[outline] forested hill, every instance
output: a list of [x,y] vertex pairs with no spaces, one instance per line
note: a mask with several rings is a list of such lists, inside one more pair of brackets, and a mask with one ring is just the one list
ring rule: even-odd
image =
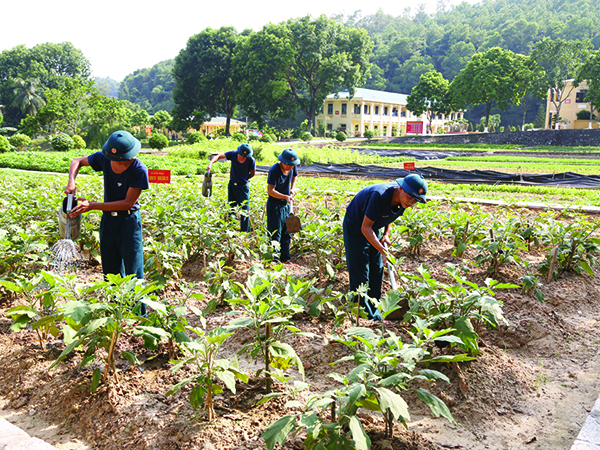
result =
[[437,14],[429,15],[421,11],[408,10],[404,16],[394,17],[381,11],[371,16],[333,17],[345,25],[365,28],[375,43],[372,61],[375,65],[372,71],[373,76],[365,87],[409,94],[421,74],[434,69],[440,72],[450,81],[459,73],[475,52],[498,46],[516,53],[529,54],[534,44],[545,37],[573,40],[591,39],[596,49],[600,47],[600,10],[597,0],[485,0],[479,4],[471,5],[465,3],[446,9],[442,0]]
[[173,107],[172,93],[174,86],[174,80],[171,73],[175,61],[171,59],[160,62],[150,68],[140,69],[129,75],[122,81],[119,90],[118,98],[121,100],[127,100],[140,106],[150,114],[154,114],[158,111],[163,110],[170,112]]
[[[409,94],[423,73],[437,69],[449,82],[463,69],[474,53],[498,46],[518,53],[529,54],[534,44],[545,37],[573,40],[591,39],[596,48],[600,48],[600,10],[597,6],[598,0],[486,0],[473,6],[465,3],[452,7],[445,6],[445,0],[438,0],[438,12],[432,15],[420,10],[407,10],[404,15],[395,17],[380,11],[374,15],[363,16],[358,12],[351,16],[336,16],[331,18],[351,27],[360,27],[366,29],[375,44],[371,61],[374,65],[371,71],[371,77],[364,87]],[[171,97],[174,82],[170,73],[174,60],[167,60],[147,69],[141,69],[126,77],[120,86],[119,97],[139,105],[151,114],[159,110],[171,111],[173,104]],[[503,116],[503,123],[516,124],[520,121],[511,117],[512,112],[510,108]],[[535,105],[530,111],[534,116],[536,111]]]

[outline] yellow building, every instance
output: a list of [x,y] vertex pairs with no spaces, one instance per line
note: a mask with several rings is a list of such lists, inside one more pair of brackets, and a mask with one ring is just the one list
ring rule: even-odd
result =
[[[556,126],[558,128],[577,129],[598,128],[598,122],[587,119],[581,120],[577,120],[577,113],[584,110],[591,111],[591,105],[585,102],[585,97],[589,88],[584,80],[578,87],[573,86],[573,79],[565,80],[565,86],[561,94],[564,99],[560,109],[560,117]],[[546,107],[546,113],[545,128],[548,129],[554,126],[550,119],[557,113],[557,107],[556,102],[559,94],[552,88],[548,93]],[[599,114],[599,111],[594,111],[595,116]]]
[[[348,92],[341,92],[329,95],[324,102],[321,112],[316,118],[316,125],[324,124],[327,130],[336,130],[343,131],[349,136],[363,136],[365,131],[372,130],[376,135],[390,137],[399,136],[403,134],[424,134],[428,124],[425,115],[416,116],[406,109],[407,95],[361,88],[357,88],[354,97],[351,98]],[[438,114],[432,123],[432,132],[435,133],[439,128],[444,128],[447,122],[456,119],[462,119],[464,114],[454,112],[447,116]]]

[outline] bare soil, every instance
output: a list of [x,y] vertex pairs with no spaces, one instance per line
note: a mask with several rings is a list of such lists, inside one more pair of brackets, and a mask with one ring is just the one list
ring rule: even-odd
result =
[[[373,449],[549,449],[558,450],[570,448],[600,391],[600,277],[566,274],[558,280],[544,284],[545,303],[521,294],[519,289],[497,290],[497,297],[504,302],[504,313],[510,325],[481,333],[481,354],[475,361],[459,364],[465,384],[461,389],[459,376],[451,366],[441,365],[435,368],[450,377],[451,384],[439,382],[425,387],[445,401],[457,422],[453,424],[442,418],[434,418],[416,396],[406,395],[412,417],[407,430],[396,423],[393,440],[383,438],[384,424],[381,416],[364,411],[359,415],[371,438]],[[53,340],[47,350],[41,351],[33,331],[10,332],[11,320],[4,315],[6,309],[21,302],[20,298],[4,296],[0,304],[0,416],[21,427],[31,435],[43,439],[62,450],[173,449],[266,449],[260,436],[269,424],[288,413],[281,398],[257,406],[265,391],[259,380],[253,377],[248,384],[238,383],[236,394],[226,391],[216,399],[217,421],[207,423],[203,412],[196,414],[187,401],[187,389],[167,398],[164,392],[187,375],[184,370],[172,375],[166,348],[159,354],[146,352],[135,338],[124,344],[140,353],[141,367],[128,367],[122,362],[117,378],[90,395],[91,370],[78,370],[80,356],[76,356],[48,372],[49,367],[64,347],[61,339]],[[299,328],[319,334],[320,339],[298,338],[291,342],[304,364],[312,392],[324,391],[335,385],[326,375],[341,368],[328,365],[350,351],[326,337],[333,327],[331,322],[301,315],[296,322]],[[451,256],[450,243],[427,242],[420,256],[407,256],[402,263],[401,271],[413,271],[421,262],[429,266],[434,277],[444,280],[443,264],[459,261]],[[179,282],[200,282],[203,276],[202,261],[194,261],[185,266],[182,279],[172,283],[164,295],[168,300],[180,295]],[[290,268],[291,275],[306,277],[315,273],[314,263],[305,256],[293,260],[300,265]],[[239,332],[226,343],[223,355],[230,358],[251,336]],[[98,267],[89,266],[77,273],[83,281],[102,278]],[[207,319],[211,326],[225,324],[227,307],[223,306]],[[497,278],[502,282],[516,281],[519,274],[508,266]],[[333,283],[334,289],[347,291],[347,274],[341,272]],[[244,279],[250,266],[249,262],[236,262],[236,278]],[[385,325],[404,337],[407,332],[402,323],[390,322]],[[302,435],[287,442],[285,449],[302,449]],[[258,368],[255,361],[239,360],[249,373]],[[481,285],[486,274],[473,270],[471,279]],[[533,263],[543,256],[534,252],[529,256]],[[193,299],[187,304],[202,307],[204,302]],[[209,297],[204,283],[196,288]],[[364,321],[362,326],[380,326]],[[324,278],[319,285],[332,284]]]

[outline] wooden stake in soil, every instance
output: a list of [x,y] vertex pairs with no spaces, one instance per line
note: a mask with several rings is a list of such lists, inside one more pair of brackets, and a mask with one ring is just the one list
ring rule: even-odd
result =
[[267,323],[265,326],[265,369],[266,389],[266,393],[269,394],[271,393],[271,378],[269,373],[270,371],[270,361],[269,346],[269,342],[271,335],[271,323]]
[[552,281],[554,270],[555,265],[557,257],[558,247],[558,246],[554,249],[551,262],[549,269],[548,276],[548,283],[550,283]]

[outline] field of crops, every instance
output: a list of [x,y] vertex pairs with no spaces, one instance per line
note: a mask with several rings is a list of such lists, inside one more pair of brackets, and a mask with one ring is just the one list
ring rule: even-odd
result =
[[[430,184],[430,194],[450,198],[413,208],[392,225],[393,270],[399,282],[398,291],[385,282],[385,296],[377,305],[386,321],[373,323],[347,298],[348,286],[341,224],[345,206],[358,190],[381,180],[300,176],[296,204],[304,227],[292,240],[292,267],[275,263],[265,221],[266,177],[258,174],[251,182],[251,233],[238,233],[238,222],[226,213],[227,164],[218,164],[213,198],[201,197],[201,182],[208,155],[230,149],[212,142],[208,148],[181,148],[163,156],[140,155],[149,168],[167,168],[187,176],[174,176],[170,184],[155,184],[141,195],[146,284],[114,276],[105,281],[99,269],[98,212],[85,214],[77,242],[84,258],[80,266],[67,273],[49,269],[50,247],[59,240],[57,210],[62,201],[68,163],[75,154],[12,154],[16,167],[56,174],[0,169],[0,248],[0,397],[6,408],[24,412],[23,426],[32,418],[56,426],[82,449],[321,448],[360,449],[519,448],[530,441],[532,449],[569,449],[587,413],[576,405],[592,405],[598,393],[600,334],[600,284],[598,280],[599,218],[571,211],[536,211],[513,206],[519,200],[576,205],[600,205],[597,191],[535,187]],[[304,160],[389,165],[398,161],[334,148],[297,149]],[[102,198],[102,177],[82,173],[77,180],[79,196],[97,200]],[[499,209],[451,200],[460,196],[504,199],[507,205]],[[272,164],[281,146],[260,148],[261,164]],[[141,300],[151,308],[147,318],[136,315]],[[59,448],[69,448],[58,432],[52,439]],[[0,154],[0,166],[12,159]]]

